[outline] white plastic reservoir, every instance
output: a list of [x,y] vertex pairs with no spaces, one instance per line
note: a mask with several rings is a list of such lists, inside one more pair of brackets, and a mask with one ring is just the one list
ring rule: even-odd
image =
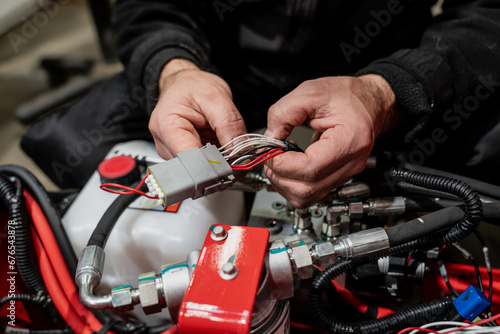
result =
[[[243,194],[238,191],[226,190],[200,199],[183,201],[176,213],[165,212],[155,201],[141,197],[122,213],[109,237],[105,247],[105,262],[103,278],[99,287],[95,292],[99,295],[109,293],[112,288],[127,284],[137,287],[139,274],[154,271],[158,273],[162,265],[186,260],[186,256],[190,251],[201,248],[207,232],[212,224],[219,223],[223,224],[240,225],[244,224],[244,205]],[[96,225],[108,207],[118,195],[109,193],[100,189],[100,178],[96,171],[63,217],[63,223],[74,250],[78,258],[87,243]],[[105,158],[121,155],[127,155],[141,159],[145,158],[149,164],[163,161],[157,154],[152,142],[134,141],[115,146]],[[150,325],[161,324],[160,320],[169,318],[167,309],[155,315],[146,316],[139,304],[134,311],[135,316]],[[130,208],[134,206],[143,208]]]

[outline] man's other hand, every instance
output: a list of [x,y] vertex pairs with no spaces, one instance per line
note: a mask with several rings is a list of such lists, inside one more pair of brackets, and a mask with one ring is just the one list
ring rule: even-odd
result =
[[390,128],[398,117],[395,106],[395,96],[387,81],[380,76],[371,74],[359,77],[326,77],[304,82],[290,93],[282,98],[269,109],[267,136],[282,139],[287,138],[296,126],[307,123],[320,134],[319,139],[307,148],[306,153],[287,152],[270,160],[265,167],[266,174],[278,192],[284,196],[294,206],[300,208],[310,205],[324,198],[330,191],[348,181],[351,177],[364,169],[376,137],[382,132]]

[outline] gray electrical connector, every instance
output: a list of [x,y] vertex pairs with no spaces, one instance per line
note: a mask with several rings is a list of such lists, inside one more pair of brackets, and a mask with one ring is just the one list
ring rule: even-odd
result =
[[150,174],[146,180],[146,183],[151,193],[158,196],[164,207],[171,205],[188,198],[196,199],[225,189],[234,181],[233,170],[219,151],[216,146],[209,143],[200,148],[194,148],[177,154],[176,158],[170,160],[153,166],[149,167]]

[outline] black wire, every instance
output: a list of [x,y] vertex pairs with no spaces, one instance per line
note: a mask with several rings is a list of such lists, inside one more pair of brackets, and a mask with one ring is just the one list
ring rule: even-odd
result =
[[[237,159],[252,152],[262,149],[266,149],[265,151],[255,154],[251,155],[248,159],[252,159],[253,158],[269,152],[272,150],[281,147],[270,145],[261,145],[263,146],[258,146],[251,149],[242,153],[235,157],[228,159],[227,158],[228,163]],[[241,164],[242,161],[238,163],[235,165]]]
[[[489,284],[489,292],[488,299],[491,305],[493,293],[493,283],[494,283],[492,274],[491,265],[488,264],[489,259],[486,258],[486,255],[483,249],[483,253],[485,258],[485,265],[487,269],[488,278]],[[477,230],[475,232],[476,237],[484,249],[486,247],[487,249],[487,245],[486,242],[481,233]]]
[[477,282],[480,290],[484,293],[484,288],[483,284],[482,279],[477,261],[474,258],[470,259],[470,260],[474,266]]
[[456,289],[454,288],[449,280],[445,265],[442,261],[438,261],[438,263],[441,275],[446,285],[452,294],[456,297],[457,297],[460,295]]

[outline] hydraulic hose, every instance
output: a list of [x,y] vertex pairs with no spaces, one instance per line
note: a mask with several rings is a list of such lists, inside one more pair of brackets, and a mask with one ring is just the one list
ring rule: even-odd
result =
[[[101,248],[104,248],[107,240],[116,222],[125,209],[136,199],[141,195],[134,193],[129,195],[121,195],[116,198],[106,211],[98,223],[91,236],[88,242],[87,246],[97,246]],[[136,187],[140,182],[137,182],[130,187],[134,188]]]
[[33,174],[23,167],[15,165],[4,165],[0,167],[0,172],[9,176],[13,176],[17,177],[21,180],[24,187],[26,189],[32,194],[40,205],[50,225],[52,231],[62,252],[66,264],[71,274],[75,273],[77,264],[77,260],[70,242],[62,224],[61,219],[55,207],[46,191]]
[[22,193],[22,187],[19,183],[16,188],[11,181],[4,175],[0,173],[0,196],[9,212],[10,218],[8,226],[13,228],[15,240],[15,256],[20,275],[27,286],[32,293],[44,298],[48,298],[48,293],[43,282],[33,251],[32,241],[26,218],[25,203]]

